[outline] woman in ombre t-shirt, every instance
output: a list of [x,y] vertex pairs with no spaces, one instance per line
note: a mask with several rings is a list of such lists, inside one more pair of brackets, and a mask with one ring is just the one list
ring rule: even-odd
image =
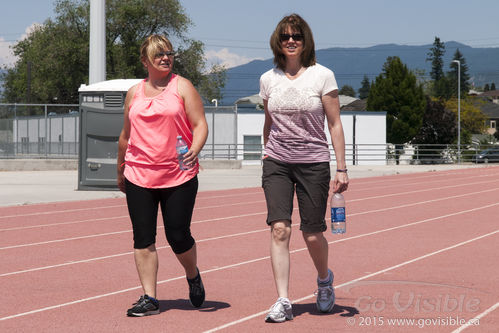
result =
[[[144,293],[139,299],[127,312],[128,316],[145,316],[159,313],[159,304],[156,293],[158,264],[158,257],[155,245],[158,206],[161,209],[166,237],[172,249],[185,270],[189,288],[189,300],[193,306],[200,307],[204,301],[205,291],[197,265],[196,245],[190,230],[191,219],[198,188],[197,174],[199,169],[197,157],[206,141],[208,130],[201,98],[190,81],[173,73],[174,53],[171,42],[165,37],[160,35],[151,35],[143,43],[140,50],[141,61],[148,72],[148,77],[130,89],[127,93],[124,110],[124,125],[119,138],[117,181],[119,187],[126,195],[128,209],[133,229],[135,263]],[[180,134],[190,148],[184,156],[184,163],[189,167],[186,171],[179,168],[176,152],[176,139]]]

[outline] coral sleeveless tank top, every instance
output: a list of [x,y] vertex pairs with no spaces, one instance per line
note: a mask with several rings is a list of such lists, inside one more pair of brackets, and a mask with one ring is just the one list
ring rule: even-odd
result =
[[164,188],[177,186],[186,182],[196,176],[199,170],[199,164],[188,170],[180,170],[176,153],[176,138],[180,134],[190,148],[193,137],[191,125],[188,121],[183,100],[178,91],[178,76],[173,73],[170,81],[164,91],[153,97],[145,97],[145,79],[139,83],[129,107],[130,135],[125,156],[126,166],[124,172],[125,177],[131,182],[139,186],[149,188]]

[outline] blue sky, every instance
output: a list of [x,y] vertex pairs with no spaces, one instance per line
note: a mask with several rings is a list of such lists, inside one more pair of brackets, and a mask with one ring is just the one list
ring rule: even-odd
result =
[[[421,0],[417,1],[401,0],[351,0],[347,1],[323,0],[180,0],[182,5],[194,24],[189,31],[189,37],[205,42],[205,53],[209,61],[225,64],[229,67],[247,62],[253,59],[266,59],[272,56],[268,44],[268,39],[276,24],[283,16],[293,12],[298,13],[306,19],[313,31],[317,49],[332,47],[363,47],[391,43],[410,45],[432,44],[436,35],[443,41],[456,41],[475,47],[499,47],[499,0]],[[34,23],[42,23],[48,18],[54,15],[54,0],[1,0],[0,29],[0,65],[10,64],[14,61],[8,47],[22,37]]]

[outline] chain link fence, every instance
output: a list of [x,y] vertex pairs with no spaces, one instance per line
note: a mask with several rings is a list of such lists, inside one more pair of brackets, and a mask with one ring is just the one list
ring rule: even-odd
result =
[[79,146],[79,106],[76,104],[0,104],[0,158],[77,158]]
[[[80,134],[79,104],[0,104],[0,158],[78,158]],[[365,144],[346,144],[346,157],[348,165],[355,165],[364,162],[373,162],[377,164],[435,164],[458,163],[488,163],[499,162],[499,145],[489,145],[477,144],[456,146],[458,145],[427,144],[423,145]],[[264,150],[259,136],[246,136],[243,143],[238,143],[237,133],[238,123],[237,107],[220,107],[204,106],[209,129],[209,135],[206,143],[198,158],[209,160],[261,160]],[[334,162],[334,150],[330,147],[332,159]]]

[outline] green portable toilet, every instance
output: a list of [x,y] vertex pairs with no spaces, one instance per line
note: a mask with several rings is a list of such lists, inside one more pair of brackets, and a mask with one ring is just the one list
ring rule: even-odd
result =
[[118,140],[123,124],[123,113],[126,94],[129,88],[141,81],[140,79],[118,79],[99,82],[88,85],[82,85],[79,89],[80,131],[80,138],[78,172],[78,190],[117,190],[116,178],[118,145]]

